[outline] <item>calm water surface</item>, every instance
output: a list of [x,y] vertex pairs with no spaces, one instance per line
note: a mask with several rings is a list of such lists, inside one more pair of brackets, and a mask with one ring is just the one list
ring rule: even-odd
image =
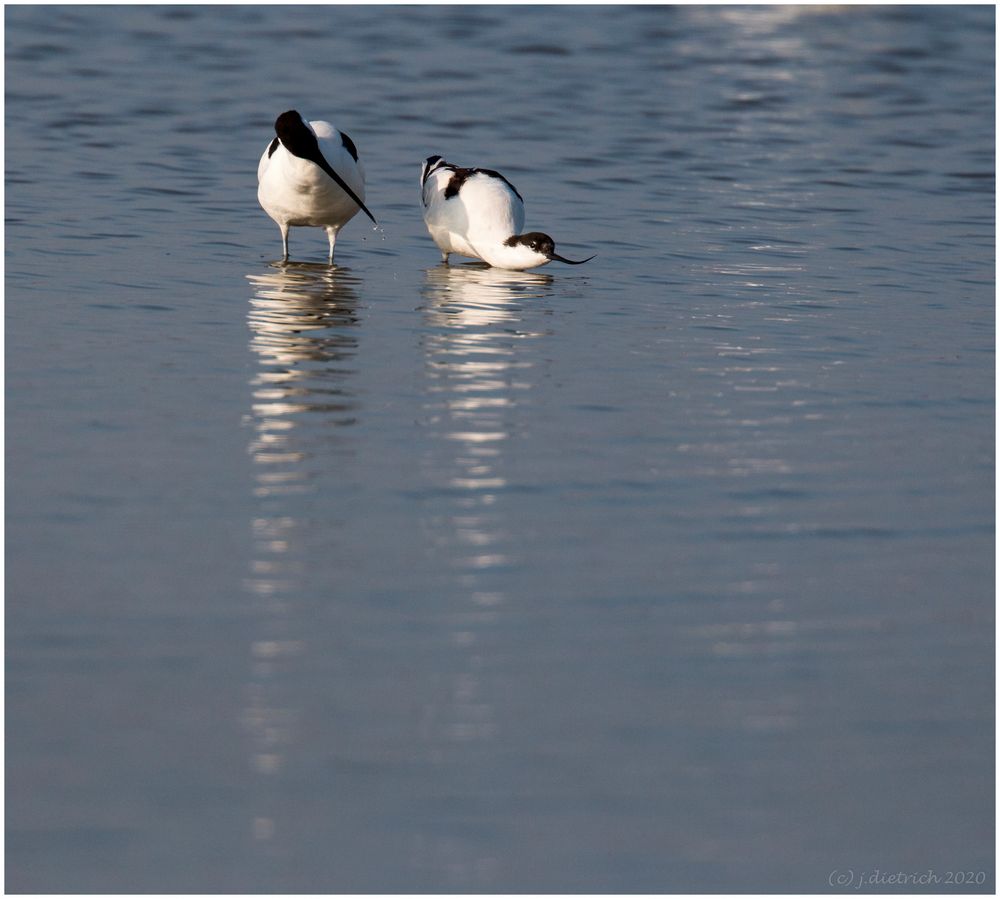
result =
[[[961,889],[993,891],[994,11],[992,7],[791,8],[33,7],[6,7],[6,870],[8,891],[825,891],[878,871],[968,878]],[[333,269],[321,231],[292,230],[293,265],[278,267],[279,230],[256,206],[255,170],[277,112],[293,107],[345,129],[362,150],[379,231],[357,218],[342,232]],[[427,154],[504,170],[528,200],[528,228],[553,233],[562,253],[594,262],[519,274],[441,264],[419,218],[418,166]]]

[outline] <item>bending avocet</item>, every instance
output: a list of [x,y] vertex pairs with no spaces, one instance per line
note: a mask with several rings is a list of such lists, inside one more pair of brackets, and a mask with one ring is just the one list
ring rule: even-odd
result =
[[446,264],[451,253],[480,259],[497,268],[522,270],[544,265],[553,260],[577,266],[595,257],[576,261],[557,255],[552,237],[540,232],[521,233],[524,225],[524,203],[520,194],[507,178],[495,170],[476,168],[460,168],[435,155],[426,159],[422,166],[421,178],[424,219],[431,236],[441,252]]

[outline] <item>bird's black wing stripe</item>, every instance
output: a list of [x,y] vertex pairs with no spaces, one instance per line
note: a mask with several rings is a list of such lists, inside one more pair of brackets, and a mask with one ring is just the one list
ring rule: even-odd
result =
[[267,153],[269,159],[280,145],[280,141],[278,137],[275,137],[270,144]]
[[473,173],[473,169],[461,168],[453,169],[452,175],[447,184],[444,191],[444,197],[446,200],[457,196],[462,186],[465,182]]
[[473,176],[479,174],[498,179],[504,182],[523,203],[523,199],[515,187],[506,177],[494,170],[475,168],[456,168],[444,191],[444,199],[449,199],[457,195],[466,181]]
[[504,176],[500,173],[494,170],[482,169],[478,169],[474,172],[487,175],[502,180],[515,194],[523,203],[523,199],[512,183]]
[[356,163],[358,160],[358,153],[355,145],[352,139],[345,133],[341,132],[342,144],[355,161]]

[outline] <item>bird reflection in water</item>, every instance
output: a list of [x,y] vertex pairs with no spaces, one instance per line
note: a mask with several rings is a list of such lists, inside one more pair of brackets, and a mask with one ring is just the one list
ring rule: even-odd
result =
[[[434,552],[451,566],[451,604],[446,613],[448,640],[453,652],[438,700],[425,707],[421,736],[431,762],[446,766],[482,752],[487,755],[503,742],[494,710],[497,685],[490,682],[490,654],[495,632],[504,612],[509,570],[519,562],[511,551],[509,511],[503,494],[508,485],[504,456],[518,432],[518,407],[533,386],[533,363],[524,343],[545,335],[526,323],[538,319],[537,305],[548,293],[554,278],[546,274],[505,271],[476,265],[439,266],[427,271],[421,310],[427,327],[423,340],[427,389],[425,424],[435,439],[422,461],[424,479],[434,487],[433,499],[427,503],[424,526]],[[462,833],[420,836],[413,849],[413,865],[446,876],[451,887],[487,888],[495,881],[501,862]]]
[[256,509],[252,522],[253,560],[244,586],[256,602],[259,626],[251,647],[251,673],[243,716],[251,741],[251,767],[261,779],[261,809],[255,810],[251,828],[253,839],[270,846],[278,835],[275,808],[280,800],[278,784],[296,728],[297,709],[283,685],[304,650],[302,629],[295,624],[295,597],[301,586],[305,559],[304,522],[300,520],[303,498],[330,467],[330,456],[350,452],[332,435],[355,422],[359,403],[351,388],[351,360],[358,348],[357,279],[346,269],[325,265],[294,264],[247,276],[252,288],[247,318],[257,367],[251,380],[252,406],[246,421],[253,434],[248,449],[254,463],[253,492]]

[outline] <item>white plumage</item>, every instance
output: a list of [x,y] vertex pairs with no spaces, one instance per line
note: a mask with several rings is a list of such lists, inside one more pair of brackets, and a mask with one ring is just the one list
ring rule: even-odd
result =
[[325,121],[306,122],[297,111],[291,110],[280,115],[275,123],[276,136],[262,154],[258,167],[258,197],[260,204],[281,230],[284,260],[288,261],[288,233],[290,227],[321,227],[326,231],[329,243],[329,262],[333,262],[335,242],[340,229],[361,210],[374,222],[374,218],[365,205],[365,174],[354,143],[349,137]]
[[524,202],[518,191],[502,174],[493,170],[476,168],[461,168],[448,163],[439,156],[431,156],[422,164],[421,185],[425,223],[446,264],[451,253],[480,259],[497,268],[521,270],[544,265],[553,260],[571,264],[580,264],[589,260],[572,261],[555,253],[553,239],[541,232],[522,233],[524,222]]

